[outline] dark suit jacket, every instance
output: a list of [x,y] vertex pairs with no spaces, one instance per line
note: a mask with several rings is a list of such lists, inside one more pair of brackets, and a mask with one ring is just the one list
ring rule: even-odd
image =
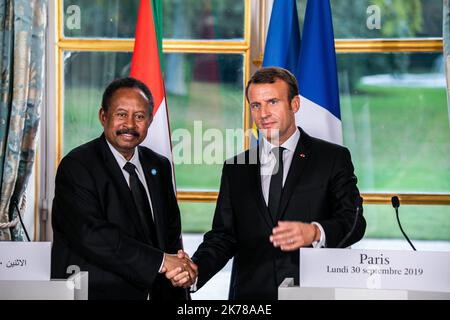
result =
[[[262,194],[259,159],[256,164],[257,149],[251,149],[229,161],[223,167],[221,185],[213,222],[212,230],[205,234],[204,241],[193,256],[193,260],[199,265],[198,289],[224,266],[230,258],[234,257],[229,294],[229,299],[277,299],[277,288],[286,277],[293,277],[298,284],[299,272],[299,251],[285,252],[273,247],[269,239],[276,222],[272,220]],[[300,129],[301,135],[284,186],[277,220],[310,222],[315,221],[320,223],[325,231],[327,247],[335,247],[351,229],[355,218],[355,207],[359,192],[356,185],[357,181],[349,152],[346,148],[311,137]],[[366,224],[362,214],[354,231],[344,245],[348,246],[360,240],[364,234]],[[247,164],[242,164],[244,158]]]
[[52,278],[66,278],[68,265],[78,266],[80,270],[89,272],[89,299],[146,299],[149,292],[152,299],[186,299],[186,290],[178,288],[173,288],[168,280],[158,272],[163,258],[163,252],[175,253],[182,248],[180,214],[173,188],[170,163],[167,159],[144,147],[137,147],[151,197],[158,240],[161,248],[154,248],[149,237],[143,231],[130,190],[119,166],[107,144],[104,135],[71,151],[60,163],[56,177],[52,214],[52,223],[54,235],[52,250]]

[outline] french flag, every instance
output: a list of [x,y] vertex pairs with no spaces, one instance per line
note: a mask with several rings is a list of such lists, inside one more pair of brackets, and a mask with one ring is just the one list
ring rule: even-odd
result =
[[300,36],[296,4],[296,0],[275,0],[273,5],[264,55],[263,66],[279,66],[287,69],[295,75],[299,83],[300,97],[300,109],[296,114],[296,123],[312,136],[338,144],[343,144],[336,61],[331,10],[329,0],[308,0],[305,15],[302,42]]

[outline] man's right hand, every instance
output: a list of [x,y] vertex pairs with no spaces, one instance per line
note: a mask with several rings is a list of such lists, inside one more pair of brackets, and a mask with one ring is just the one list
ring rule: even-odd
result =
[[[198,267],[189,257],[183,250],[179,250],[177,255],[169,255],[165,254],[165,260],[163,268],[162,272],[165,272],[166,279],[169,279],[174,286],[187,288],[194,284],[198,275]],[[166,261],[171,265],[166,267]],[[179,263],[183,264],[180,267]],[[169,257],[169,261],[166,260]],[[173,265],[175,267],[170,267]]]

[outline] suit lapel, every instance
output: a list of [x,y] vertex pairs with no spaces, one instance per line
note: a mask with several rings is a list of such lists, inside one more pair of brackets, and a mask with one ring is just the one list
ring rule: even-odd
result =
[[104,135],[99,138],[99,146],[103,156],[105,165],[107,169],[114,184],[118,190],[118,194],[124,199],[123,203],[128,216],[132,221],[134,225],[141,237],[150,243],[149,235],[147,235],[142,227],[141,223],[137,214],[137,209],[135,204],[129,187],[122,172],[122,171],[113,155],[106,142]]
[[305,167],[309,160],[310,156],[310,145],[311,141],[309,136],[300,128],[300,138],[295,150],[289,171],[284,185],[280,202],[280,208],[279,212],[277,216],[277,221],[281,219],[283,216],[294,189],[298,184],[302,173]]
[[138,147],[139,151],[139,156],[144,173],[151,199],[152,209],[155,226],[159,245],[161,250],[165,250],[165,244],[164,240],[166,237],[165,232],[165,228],[163,224],[163,217],[161,216],[163,213],[161,189],[161,185],[160,181],[162,172],[162,168],[151,158],[145,156],[143,152],[142,153]]
[[264,198],[262,190],[261,181],[260,160],[259,149],[257,152],[257,164],[251,164],[247,167],[249,167],[249,177],[248,181],[251,181],[255,187],[250,187],[256,200],[256,203],[259,209],[259,211],[267,225],[271,231],[274,226],[274,222],[266,204]]

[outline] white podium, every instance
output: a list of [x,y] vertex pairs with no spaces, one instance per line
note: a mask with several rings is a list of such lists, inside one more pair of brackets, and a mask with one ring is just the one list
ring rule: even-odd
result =
[[299,286],[294,286],[292,278],[285,279],[279,287],[279,299],[309,299],[332,300],[433,300],[450,300],[450,252],[383,250],[340,249],[328,248],[315,249],[311,248],[301,248],[299,256]]
[[0,300],[88,300],[88,272],[80,272],[75,274],[67,279],[46,281],[30,280],[6,280],[0,281]]
[[450,293],[401,290],[367,289],[345,288],[329,288],[303,287],[295,286],[293,278],[286,278],[279,287],[278,292],[278,299],[281,300],[450,300]]

